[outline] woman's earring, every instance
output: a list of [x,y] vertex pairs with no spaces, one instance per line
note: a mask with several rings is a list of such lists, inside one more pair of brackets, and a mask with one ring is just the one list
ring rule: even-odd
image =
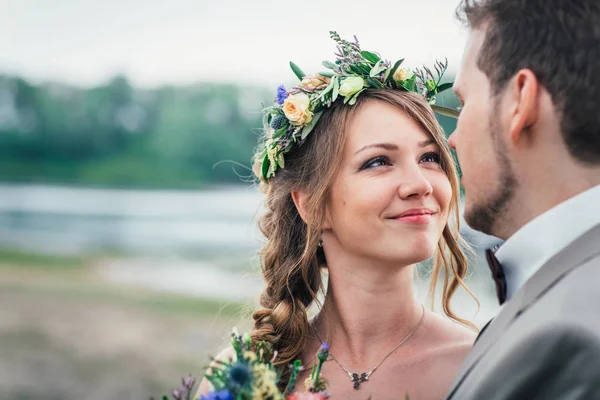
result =
[[318,242],[318,247],[322,248],[323,246],[323,241],[321,237]]

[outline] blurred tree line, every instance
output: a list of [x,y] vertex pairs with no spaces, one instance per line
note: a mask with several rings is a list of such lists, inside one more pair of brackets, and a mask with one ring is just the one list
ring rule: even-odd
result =
[[[251,171],[221,161],[233,161],[250,167],[250,160],[257,141],[257,128],[261,127],[260,109],[272,101],[273,91],[260,87],[248,87],[231,84],[202,83],[185,87],[166,86],[154,89],[134,89],[125,77],[116,76],[104,85],[92,88],[79,88],[57,83],[33,84],[21,78],[0,76],[0,180],[16,182],[43,182],[111,186],[164,187],[180,188],[201,186],[205,184],[242,182],[238,174],[249,176]],[[445,94],[439,103],[455,107],[457,103],[453,96]],[[447,132],[452,132],[455,121],[442,117],[441,122]]]

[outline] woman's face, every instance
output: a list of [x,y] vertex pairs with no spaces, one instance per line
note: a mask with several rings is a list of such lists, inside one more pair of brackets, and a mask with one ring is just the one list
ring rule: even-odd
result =
[[432,256],[446,224],[452,192],[450,182],[441,167],[439,149],[418,124],[392,105],[379,101],[370,101],[361,107],[349,122],[341,170],[332,185],[324,226],[323,239],[327,250],[337,249],[365,259],[376,259],[384,262],[410,264],[423,261]]

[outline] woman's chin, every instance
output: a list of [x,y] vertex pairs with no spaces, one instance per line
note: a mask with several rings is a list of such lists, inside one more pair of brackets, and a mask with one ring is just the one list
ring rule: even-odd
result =
[[420,240],[416,241],[409,246],[403,246],[402,253],[397,255],[398,257],[398,262],[404,264],[408,265],[415,264],[425,261],[433,257],[437,248],[437,241],[427,240]]

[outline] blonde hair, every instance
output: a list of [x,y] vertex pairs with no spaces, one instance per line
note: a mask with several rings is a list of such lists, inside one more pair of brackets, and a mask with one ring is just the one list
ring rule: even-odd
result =
[[[392,105],[417,122],[439,148],[441,153],[441,165],[448,177],[453,193],[450,205],[450,218],[444,229],[434,258],[430,291],[430,300],[432,304],[440,272],[444,271],[442,298],[443,311],[450,318],[476,330],[474,325],[454,314],[451,307],[451,298],[460,285],[470,293],[463,280],[467,272],[467,258],[463,251],[466,245],[459,233],[459,182],[455,164],[442,131],[431,108],[423,98],[417,94],[389,89],[368,89],[362,93],[355,105],[347,106],[338,101],[327,110],[305,143],[286,155],[285,168],[279,170],[268,182],[259,184],[265,196],[265,212],[259,220],[259,226],[267,241],[260,253],[262,270],[266,286],[260,298],[261,308],[253,313],[254,328],[251,334],[254,341],[265,340],[271,343],[278,354],[276,365],[284,366],[299,358],[305,345],[309,326],[307,310],[316,299],[318,291],[323,290],[321,268],[326,266],[325,256],[318,244],[330,188],[337,175],[342,160],[348,121],[367,101],[381,101]],[[305,223],[295,207],[291,193],[301,189],[311,194],[306,206],[310,223]],[[282,372],[285,378],[288,369],[284,368]]]

